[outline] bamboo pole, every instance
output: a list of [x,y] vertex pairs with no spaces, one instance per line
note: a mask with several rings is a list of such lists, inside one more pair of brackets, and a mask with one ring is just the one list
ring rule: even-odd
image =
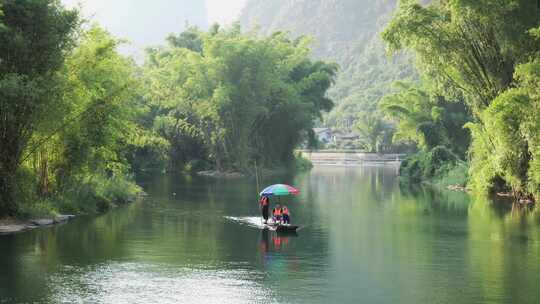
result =
[[[260,187],[259,183],[258,172],[257,162],[255,159],[254,164],[255,168],[256,182],[256,187],[257,197],[259,197],[259,191]],[[259,210],[261,214],[262,212],[262,208],[263,208],[259,203]],[[264,218],[261,217],[261,223],[264,223]]]
[[259,195],[260,190],[260,186],[259,182],[258,171],[257,162],[255,159],[255,167],[256,183],[256,187],[257,195]]

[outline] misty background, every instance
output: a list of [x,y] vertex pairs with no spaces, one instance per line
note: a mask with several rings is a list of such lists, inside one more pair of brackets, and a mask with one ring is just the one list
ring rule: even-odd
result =
[[84,17],[91,22],[98,23],[115,36],[129,41],[131,45],[124,47],[123,52],[140,57],[144,48],[163,43],[168,34],[181,32],[189,25],[205,29],[213,23],[230,24],[238,18],[242,9],[247,0],[155,0],[151,1],[145,0],[60,0],[68,7],[80,6]]
[[[264,35],[283,30],[290,32],[292,36],[308,35],[314,38],[311,46],[313,58],[339,63],[340,68],[335,84],[329,92],[329,96],[334,100],[336,106],[324,119],[324,125],[350,131],[361,117],[375,117],[371,114],[377,111],[379,100],[388,92],[392,91],[392,84],[403,79],[416,79],[417,75],[410,60],[407,56],[388,57],[380,34],[390,19],[397,5],[397,0],[311,0],[307,1],[287,0],[157,0],[153,1],[141,0],[60,0],[69,7],[80,5],[83,16],[105,28],[116,37],[128,40],[130,44],[119,47],[122,54],[133,56],[138,63],[143,63],[145,58],[145,48],[164,44],[167,36],[172,33],[180,33],[189,25],[205,30],[215,22],[226,25],[238,20],[244,31],[254,30]],[[388,142],[392,136],[384,135]]]

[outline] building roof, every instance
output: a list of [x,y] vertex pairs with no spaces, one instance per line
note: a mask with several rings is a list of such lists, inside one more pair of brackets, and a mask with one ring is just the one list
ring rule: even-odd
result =
[[342,134],[336,135],[337,138],[342,139],[356,139],[360,138],[360,135],[359,135],[355,133],[349,133],[345,134]]
[[319,134],[325,132],[330,132],[332,131],[328,128],[313,128],[313,131],[317,134]]

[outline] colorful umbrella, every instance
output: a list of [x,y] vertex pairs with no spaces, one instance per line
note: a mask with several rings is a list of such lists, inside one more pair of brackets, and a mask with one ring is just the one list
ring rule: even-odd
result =
[[299,194],[299,190],[291,186],[282,184],[276,184],[278,185],[273,185],[268,187],[261,192],[259,196],[282,196],[297,195]]

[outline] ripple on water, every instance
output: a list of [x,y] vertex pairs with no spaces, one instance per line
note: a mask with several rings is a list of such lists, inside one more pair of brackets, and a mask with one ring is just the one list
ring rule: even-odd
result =
[[263,223],[261,217],[237,217],[225,216],[226,219],[240,224],[243,225],[255,228],[262,229],[266,228],[266,227]]
[[52,297],[49,302],[60,303],[201,303],[278,303],[269,288],[260,283],[253,281],[253,279],[262,278],[263,274],[252,270],[220,270],[204,268],[173,268],[169,265],[145,265],[134,263],[119,263],[102,265],[89,268],[66,267],[55,276],[51,278]]

